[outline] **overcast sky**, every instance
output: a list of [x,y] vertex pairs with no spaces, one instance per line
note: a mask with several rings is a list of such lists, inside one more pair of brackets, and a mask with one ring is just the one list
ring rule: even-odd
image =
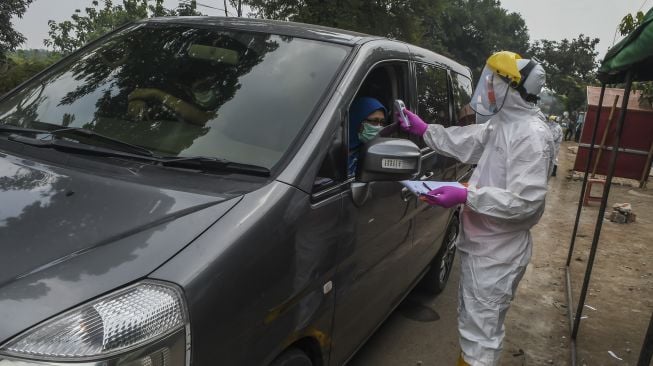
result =
[[[598,47],[599,57],[603,57],[607,50],[613,43],[616,27],[623,16],[641,9],[645,11],[653,6],[653,0],[501,0],[502,6],[512,12],[519,12],[524,19],[529,30],[531,41],[539,39],[560,40],[564,38],[576,38],[580,33],[601,39]],[[47,21],[51,19],[60,21],[68,19],[75,9],[82,9],[90,4],[92,0],[34,0],[22,19],[14,19],[14,24],[17,30],[27,37],[27,41],[21,48],[44,48],[43,39],[47,38]],[[224,15],[224,11],[203,6],[198,6],[198,10],[205,14],[212,15]],[[222,8],[223,0],[205,0],[198,2],[217,8]],[[165,0],[165,5],[170,8],[175,7],[179,0]],[[617,35],[617,41],[621,38]]]
[[[622,18],[629,13],[633,13],[641,9],[645,12],[653,6],[653,0],[518,0],[501,0],[502,6],[510,11],[520,13],[525,20],[532,41],[540,39],[558,40],[575,38],[580,34],[600,39],[597,49],[600,57],[604,56],[607,50],[613,43],[617,26]],[[617,42],[623,37],[617,36]]]

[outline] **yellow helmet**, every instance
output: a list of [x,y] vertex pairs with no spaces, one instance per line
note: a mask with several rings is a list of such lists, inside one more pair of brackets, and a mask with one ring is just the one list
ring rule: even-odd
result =
[[486,65],[494,72],[501,76],[509,79],[515,85],[520,83],[522,76],[517,65],[517,60],[523,58],[516,53],[508,51],[499,51],[490,56],[487,60]]

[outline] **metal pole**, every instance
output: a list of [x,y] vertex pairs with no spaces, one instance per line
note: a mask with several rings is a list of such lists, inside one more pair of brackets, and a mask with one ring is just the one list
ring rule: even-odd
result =
[[653,314],[652,314],[642,348],[637,366],[649,366],[653,355]]
[[[571,284],[571,278],[570,267],[565,267],[566,287],[567,312],[569,324],[569,335],[573,332],[572,324],[573,326],[573,314],[571,310],[573,302]],[[576,366],[576,346],[574,338],[570,338],[570,347],[572,366]]]
[[[578,204],[574,227],[572,233],[568,255],[566,263],[567,268],[569,266],[573,255],[573,251],[580,217],[583,205],[583,200],[587,185],[587,183],[594,147],[596,140],[601,111],[606,87],[606,84],[602,84],[594,127],[593,125],[592,137],[589,149],[589,153],[585,168],[585,172]],[[570,310],[572,306],[571,303],[568,305]]]
[[652,143],[648,153],[647,158],[641,177],[640,181],[639,188],[646,188],[646,183],[648,180],[649,173],[651,168],[651,162],[653,158],[653,143]]
[[632,70],[626,74],[626,85],[620,115],[616,129],[616,140],[614,144],[608,173],[604,187],[599,213],[597,219],[589,257],[583,284],[576,313],[572,335],[572,339],[576,339],[578,332],[583,309],[585,302],[590,279],[600,236],[612,180],[614,174],[620,141],[622,135],[624,122],[627,110],[629,97],[632,85]]

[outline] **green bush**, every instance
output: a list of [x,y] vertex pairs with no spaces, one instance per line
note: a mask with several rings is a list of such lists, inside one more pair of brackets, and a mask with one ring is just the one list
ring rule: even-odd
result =
[[18,85],[57,61],[61,56],[55,53],[39,50],[20,50],[9,54],[6,63],[0,66],[0,95],[3,95]]

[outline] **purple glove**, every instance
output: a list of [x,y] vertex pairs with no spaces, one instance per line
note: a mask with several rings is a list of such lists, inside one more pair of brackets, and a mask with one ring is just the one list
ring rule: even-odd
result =
[[[403,130],[413,135],[423,136],[428,126],[421,118],[407,109],[404,109],[404,113],[405,113],[410,123],[410,127],[406,127],[403,123],[399,123],[399,124]],[[400,116],[396,111],[395,113],[395,117],[397,121],[401,121]]]
[[459,204],[464,204],[467,199],[467,188],[461,188],[445,186],[429,191],[428,194],[422,195],[424,201],[425,201],[431,205],[438,205],[446,208],[450,208]]

